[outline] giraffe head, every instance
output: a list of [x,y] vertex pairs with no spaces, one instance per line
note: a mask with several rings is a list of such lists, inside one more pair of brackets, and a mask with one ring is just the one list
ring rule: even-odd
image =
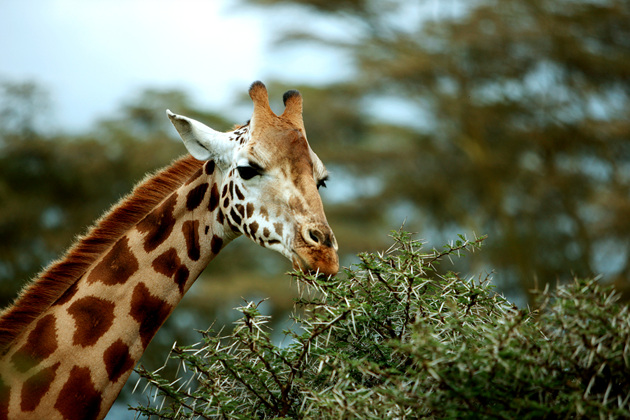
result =
[[254,105],[253,117],[247,124],[227,133],[218,132],[195,120],[166,111],[192,156],[200,160],[213,160],[224,175],[218,189],[220,210],[218,216],[220,223],[227,223],[236,234],[243,234],[264,247],[278,251],[293,262],[293,268],[330,275],[336,274],[339,268],[336,239],[326,219],[318,188],[324,186],[328,175],[324,165],[308,144],[302,118],[302,96],[294,90],[285,93],[283,98],[285,109],[281,116],[276,115],[269,106],[267,91],[263,83],[255,82],[248,91]]

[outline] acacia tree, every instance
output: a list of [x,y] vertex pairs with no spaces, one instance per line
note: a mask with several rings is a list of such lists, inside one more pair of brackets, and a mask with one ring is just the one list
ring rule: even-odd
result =
[[[320,42],[342,52],[351,60],[356,77],[341,86],[358,107],[343,132],[344,142],[352,142],[354,159],[348,160],[348,150],[340,146],[329,151],[348,168],[378,176],[382,183],[378,197],[358,199],[346,214],[401,214],[410,215],[410,227],[429,237],[437,232],[477,231],[490,235],[483,264],[496,268],[505,287],[515,287],[526,293],[537,278],[546,281],[603,273],[623,289],[628,285],[630,266],[626,261],[630,248],[630,171],[630,5],[627,1],[549,0],[481,0],[474,2],[424,2],[352,0],[328,3],[317,0],[248,0],[252,5],[300,5],[307,16],[304,20],[289,14],[292,21],[329,19],[330,25],[337,25],[346,35],[332,35],[310,24],[299,29],[287,19],[283,42]],[[395,106],[413,117],[412,123],[393,123],[385,117],[374,122],[375,115],[396,113]],[[372,103],[391,104],[370,113]],[[348,111],[335,120],[341,128]],[[336,96],[340,86],[332,86],[328,93]],[[318,130],[309,124],[309,136]]]
[[394,232],[395,243],[385,252],[360,254],[360,264],[346,270],[346,281],[295,273],[296,280],[304,284],[302,296],[296,300],[295,325],[286,331],[282,346],[273,339],[268,316],[262,315],[255,301],[238,308],[242,315],[231,332],[213,330],[201,331],[202,341],[192,346],[174,346],[167,364],[180,366],[176,375],[139,368],[138,372],[147,386],[146,397],[136,409],[143,417],[165,419],[249,419],[253,418],[296,419],[485,419],[628,418],[630,414],[630,316],[627,306],[616,303],[617,296],[589,279],[541,292],[535,310],[517,308],[495,292],[487,279],[464,279],[453,273],[439,275],[435,269],[439,262],[479,248],[484,238],[460,238],[438,251],[423,252],[422,245],[405,232]]

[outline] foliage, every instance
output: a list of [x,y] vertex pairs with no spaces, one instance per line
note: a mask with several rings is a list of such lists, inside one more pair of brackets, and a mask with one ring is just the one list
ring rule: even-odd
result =
[[251,302],[237,309],[242,313],[233,332],[226,334],[210,330],[201,332],[203,342],[189,347],[174,347],[170,356],[186,372],[173,381],[141,367],[138,371],[151,389],[148,405],[134,408],[139,414],[161,418],[373,418],[614,418],[630,416],[630,315],[627,307],[616,304],[616,296],[593,281],[579,281],[540,293],[537,311],[521,310],[493,291],[488,278],[464,279],[453,273],[440,274],[436,267],[464,251],[474,251],[485,238],[459,239],[441,251],[423,252],[421,244],[402,231],[394,233],[395,243],[386,253],[362,253],[358,267],[346,271],[347,279],[326,279],[295,273],[298,281],[308,284],[297,304],[296,327],[284,332],[288,343],[281,345],[274,343],[268,317],[261,314],[256,303]]

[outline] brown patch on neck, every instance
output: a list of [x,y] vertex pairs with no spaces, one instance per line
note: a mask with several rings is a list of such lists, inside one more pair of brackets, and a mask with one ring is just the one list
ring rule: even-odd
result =
[[0,355],[5,353],[18,335],[31,323],[45,311],[69,289],[101,255],[160,203],[182,185],[203,166],[203,163],[187,155],[161,171],[138,184],[130,194],[116,205],[90,229],[86,235],[78,240],[69,250],[63,259],[53,264],[31,282],[21,293],[12,306],[8,307],[0,316]]
[[54,407],[61,413],[64,419],[68,420],[91,419],[96,419],[100,411],[102,401],[102,397],[92,381],[89,368],[74,366],[58,397]]
[[35,327],[30,333],[25,343],[12,357],[12,362],[19,372],[26,372],[54,353],[58,346],[56,330],[56,320],[54,315],[48,314],[40,319],[37,323]]
[[43,369],[26,380],[21,392],[21,406],[22,411],[34,411],[37,407],[44,396],[48,391],[52,382],[55,378],[57,370],[62,363],[58,362],[56,364],[47,368]]

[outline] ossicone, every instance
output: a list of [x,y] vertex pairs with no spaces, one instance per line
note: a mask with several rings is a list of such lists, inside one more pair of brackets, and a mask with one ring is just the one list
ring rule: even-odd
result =
[[302,110],[303,112],[302,97],[298,90],[290,90],[285,92],[283,96],[283,100],[285,107],[285,109],[281,117],[286,119],[290,121],[295,125],[301,128],[303,128]]
[[272,111],[269,104],[268,95],[267,90],[264,84],[260,81],[256,81],[249,87],[249,95],[253,102],[254,106],[254,114],[252,119],[254,120],[262,116],[261,114],[275,115]]

